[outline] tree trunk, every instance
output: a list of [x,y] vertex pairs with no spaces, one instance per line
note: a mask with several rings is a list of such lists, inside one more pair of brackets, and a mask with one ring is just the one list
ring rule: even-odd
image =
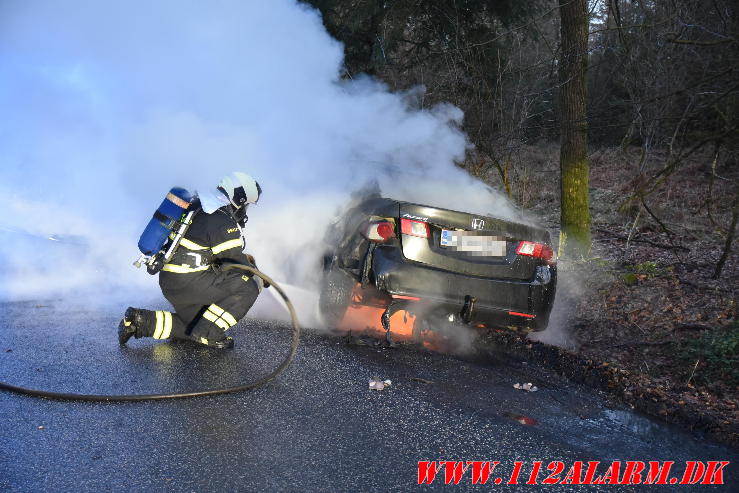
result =
[[559,67],[560,89],[559,93],[561,140],[560,160],[561,176],[561,218],[560,255],[575,257],[588,256],[591,245],[591,220],[589,208],[589,167],[587,159],[587,135],[585,74],[587,63],[588,23],[587,0],[558,0],[561,20],[561,51]]
[[737,191],[733,206],[731,223],[728,231],[727,236],[722,254],[714,272],[713,279],[719,279],[725,263],[731,251],[731,247],[733,242],[739,217],[739,187]]

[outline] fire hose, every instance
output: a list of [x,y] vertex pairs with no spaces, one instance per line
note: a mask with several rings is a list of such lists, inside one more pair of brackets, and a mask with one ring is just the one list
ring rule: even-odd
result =
[[292,304],[284,292],[277,283],[254,267],[238,264],[230,264],[221,270],[239,269],[252,273],[271,285],[278,293],[284,301],[290,314],[292,327],[292,333],[290,349],[288,354],[278,367],[266,376],[250,383],[231,387],[190,392],[165,394],[117,395],[106,395],[84,394],[57,392],[27,388],[11,385],[0,381],[0,389],[25,395],[36,397],[70,401],[114,402],[129,401],[143,401],[173,399],[218,395],[239,392],[253,389],[265,384],[280,375],[290,364],[293,360],[299,343],[300,333],[300,328],[296,313]]

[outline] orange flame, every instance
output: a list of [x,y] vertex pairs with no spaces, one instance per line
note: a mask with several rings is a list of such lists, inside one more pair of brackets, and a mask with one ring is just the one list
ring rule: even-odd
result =
[[[352,293],[351,302],[337,328],[341,332],[364,335],[383,340],[386,336],[381,319],[383,313],[392,300],[388,295],[369,288],[362,288],[361,284],[357,284],[354,288]],[[429,330],[418,330],[414,332],[416,321],[416,316],[407,310],[398,310],[390,316],[390,331],[393,342],[417,343],[429,350],[439,352],[448,352],[446,341],[440,336]]]

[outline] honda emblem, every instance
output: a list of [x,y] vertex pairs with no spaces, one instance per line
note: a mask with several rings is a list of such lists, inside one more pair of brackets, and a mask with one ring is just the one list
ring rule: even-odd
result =
[[480,230],[484,229],[484,220],[477,218],[476,218],[472,220],[472,229]]

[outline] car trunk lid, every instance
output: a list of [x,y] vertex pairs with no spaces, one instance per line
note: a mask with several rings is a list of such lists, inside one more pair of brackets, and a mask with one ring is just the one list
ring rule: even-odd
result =
[[[504,279],[529,280],[535,276],[536,266],[542,264],[540,259],[516,254],[516,248],[521,240],[549,244],[550,240],[549,233],[543,229],[490,216],[486,216],[410,203],[400,202],[399,207],[399,219],[402,226],[405,219],[405,230],[401,233],[402,251],[407,259],[446,271],[481,277]],[[423,236],[425,228],[428,237]],[[426,228],[421,223],[428,224]]]

